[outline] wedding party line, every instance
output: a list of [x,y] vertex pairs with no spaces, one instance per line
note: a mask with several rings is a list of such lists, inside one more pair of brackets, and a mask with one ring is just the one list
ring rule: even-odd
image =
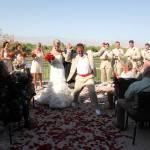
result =
[[[97,76],[96,80],[102,80],[102,82],[105,81],[109,80],[112,75],[112,74],[109,73],[112,71],[104,71],[103,68],[112,68],[109,70],[112,70],[116,72],[119,76],[122,72],[126,62],[128,62],[133,65],[134,64],[134,67],[132,68],[136,68],[136,71],[134,72],[138,73],[141,68],[144,64],[144,63],[148,62],[150,56],[149,55],[149,43],[147,43],[145,44],[145,48],[139,48],[139,49],[134,46],[134,41],[132,40],[128,43],[132,44],[131,46],[127,45],[126,47],[128,48],[122,48],[122,45],[121,47],[120,42],[116,41],[113,47],[107,46],[107,44],[108,43],[104,42],[99,46],[101,50],[103,49],[107,49],[112,52],[110,60],[111,62],[111,64],[106,64],[105,63],[104,59],[101,57],[95,57],[96,56],[101,56],[97,53],[95,53],[95,48],[93,52],[94,54],[94,59],[94,60],[97,71],[96,78]],[[10,71],[15,70],[20,70],[23,65],[20,67],[16,68],[15,63],[17,63],[17,60],[16,59],[18,54],[22,53],[22,64],[25,64],[26,61],[26,66],[31,67],[31,62],[33,58],[34,54],[33,56],[31,52],[31,54],[25,50],[23,49],[24,45],[18,42],[13,42],[13,48],[12,45],[12,43],[9,44],[9,42],[4,42],[2,46],[3,47],[2,49],[7,49],[9,54],[9,56],[6,61],[10,61],[8,67]],[[48,74],[49,72],[48,63],[45,61],[43,61],[42,64],[42,71],[44,80],[48,80],[49,78]],[[130,49],[132,49],[135,51],[133,56],[134,58],[134,54],[137,58],[138,59],[130,59]],[[37,44],[37,48],[41,49],[43,54],[44,54],[43,46],[39,43],[39,47]],[[70,45],[70,47],[75,48],[75,46],[72,46],[71,43],[69,43],[65,45],[68,46],[66,45]],[[138,60],[137,66],[136,67],[134,62],[133,64],[132,62]],[[2,57],[2,51],[4,50],[1,50],[0,59],[7,57]],[[103,79],[106,74],[109,79]],[[7,48],[8,46],[7,45],[11,45],[9,48]],[[63,51],[67,48],[63,48],[62,51]],[[88,47],[92,49],[94,48],[92,47]],[[44,56],[42,59],[44,60]],[[19,63],[21,63],[21,59],[20,61]],[[6,45],[6,48],[5,47],[5,43]],[[51,51],[51,49],[48,50]],[[75,50],[76,49],[72,50],[75,51]],[[101,69],[101,74],[100,72]],[[133,41],[133,45],[132,43]],[[129,47],[129,51],[128,49]],[[18,60],[19,61],[19,57]]]
[[[111,50],[108,42],[103,42],[100,47],[100,50],[96,52],[86,48],[83,43],[77,43],[74,49],[72,43],[67,43],[65,49],[62,49],[60,40],[55,39],[51,50],[44,52],[42,45],[39,41],[36,48],[27,56],[27,53],[23,51],[22,44],[17,42],[15,50],[9,50],[10,43],[6,41],[3,44],[0,55],[0,74],[1,90],[0,94],[1,100],[1,108],[3,116],[0,116],[5,125],[13,120],[20,120],[23,115],[25,122],[25,126],[29,126],[30,117],[30,103],[32,98],[34,107],[34,100],[40,105],[48,105],[48,109],[59,109],[72,108],[76,110],[80,109],[82,102],[80,95],[85,87],[87,88],[87,92],[89,96],[91,104],[91,109],[94,110],[96,116],[103,116],[104,110],[102,101],[107,96],[108,109],[112,109],[115,108],[115,116],[113,124],[121,130],[125,129],[127,125],[125,122],[125,112],[132,113],[137,116],[141,111],[137,108],[144,107],[142,110],[147,111],[141,113],[147,113],[149,104],[146,100],[149,95],[150,89],[150,44],[146,43],[143,49],[136,48],[133,40],[129,41],[127,50],[122,49],[119,41],[115,41],[115,48]],[[49,77],[48,81],[44,84],[43,77],[43,63],[44,59],[47,63],[48,61]],[[96,85],[95,82],[96,68],[94,62],[94,57],[100,60],[100,71],[98,76],[100,76],[100,80]],[[145,92],[143,97],[145,105],[140,103],[137,104],[136,97],[140,92]],[[30,65],[27,59],[29,56],[32,61]],[[133,144],[135,141],[135,135],[134,133]],[[143,120],[139,123],[143,126]],[[100,93],[100,98],[98,97],[98,93]],[[149,115],[147,119],[149,122]]]

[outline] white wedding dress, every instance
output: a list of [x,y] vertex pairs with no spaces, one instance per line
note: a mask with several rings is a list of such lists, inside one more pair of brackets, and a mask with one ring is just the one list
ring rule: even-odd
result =
[[56,54],[55,59],[51,64],[50,75],[50,79],[48,85],[48,87],[44,89],[44,90],[39,96],[37,99],[37,101],[43,104],[48,104],[50,108],[62,108],[69,107],[71,104],[73,99],[71,95],[71,92],[66,82],[64,68],[63,63],[63,59],[62,55],[57,55]]

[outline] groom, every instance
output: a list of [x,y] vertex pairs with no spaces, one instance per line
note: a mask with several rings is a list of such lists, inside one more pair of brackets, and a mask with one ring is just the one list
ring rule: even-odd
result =
[[75,87],[73,93],[74,98],[73,102],[73,106],[78,106],[79,102],[78,103],[78,98],[80,93],[85,86],[88,88],[91,101],[94,103],[95,107],[95,111],[97,115],[100,115],[101,113],[98,104],[97,96],[95,91],[94,78],[93,80],[95,71],[94,66],[92,52],[87,52],[86,54],[84,50],[84,46],[82,43],[78,43],[80,44],[77,44],[76,49],[77,54],[76,54],[72,56],[71,54],[71,50],[67,50],[66,60],[68,61],[71,60],[72,62],[72,64],[69,76],[68,77],[67,81],[68,83],[71,79],[75,78]]

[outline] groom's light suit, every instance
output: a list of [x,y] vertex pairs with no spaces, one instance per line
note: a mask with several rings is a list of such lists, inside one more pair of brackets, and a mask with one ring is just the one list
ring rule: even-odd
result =
[[92,101],[94,102],[96,108],[98,108],[98,104],[97,97],[95,90],[94,79],[93,80],[95,72],[95,71],[93,59],[93,53],[90,51],[86,51],[88,52],[83,54],[86,55],[88,59],[91,70],[92,71],[88,73],[90,74],[86,76],[81,76],[78,74],[77,73],[77,64],[80,57],[78,54],[76,54],[72,56],[71,57],[70,53],[67,53],[66,58],[66,60],[71,60],[72,63],[70,73],[68,77],[67,81],[69,81],[73,78],[75,78],[75,85],[73,93],[74,98],[74,102],[77,103],[78,103],[78,98],[80,93],[84,86],[87,86],[91,100]]

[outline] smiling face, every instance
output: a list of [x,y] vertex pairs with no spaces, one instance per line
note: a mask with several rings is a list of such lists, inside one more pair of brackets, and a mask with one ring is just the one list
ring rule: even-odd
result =
[[118,50],[120,48],[120,44],[121,43],[117,42],[116,41],[115,46]]
[[76,50],[78,54],[78,55],[82,57],[84,53],[84,47],[82,46],[77,46]]
[[58,49],[60,49],[60,43],[59,42],[55,44],[55,48]]
[[129,47],[132,48],[134,47],[134,43],[130,42],[129,43]]
[[17,50],[20,51],[22,50],[22,46],[20,44],[17,46]]
[[149,50],[150,49],[150,45],[148,44],[146,44],[145,47],[146,50]]
[[106,43],[105,46],[106,49],[109,49],[109,43]]
[[53,45],[55,49],[55,50],[59,50],[61,45],[61,42],[59,40],[55,40],[53,43]]

